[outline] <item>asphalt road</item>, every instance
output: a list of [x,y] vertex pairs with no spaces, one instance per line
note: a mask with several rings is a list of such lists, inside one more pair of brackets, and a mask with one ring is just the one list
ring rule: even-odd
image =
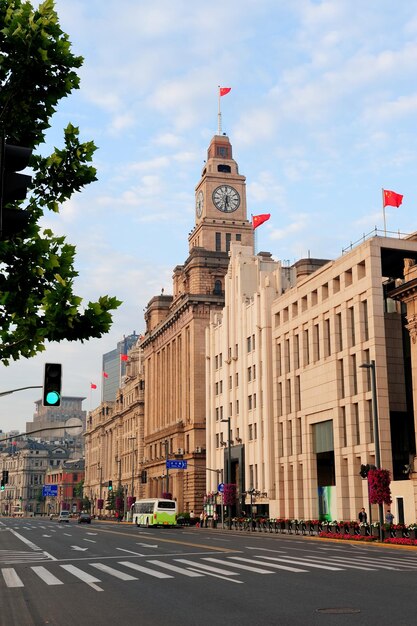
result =
[[43,518],[21,519],[0,519],[0,626],[81,626],[139,624],[143,626],[239,625],[326,626],[376,625],[414,626],[417,622],[417,551],[350,543],[332,543],[325,540],[260,533],[242,533],[194,528],[172,529],[138,529],[132,525],[100,522],[80,526],[74,519],[68,524]]

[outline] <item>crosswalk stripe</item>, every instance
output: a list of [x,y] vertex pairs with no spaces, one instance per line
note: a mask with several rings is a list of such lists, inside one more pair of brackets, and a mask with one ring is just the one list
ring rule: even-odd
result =
[[[261,558],[269,560],[287,563],[291,563],[295,565],[299,565],[318,569],[322,569],[330,571],[342,571],[342,568],[325,565],[321,565],[307,560],[303,560],[298,558],[293,558],[271,557],[265,555]],[[255,555],[259,558],[261,555]]]
[[100,580],[94,577],[80,569],[75,566],[74,566],[70,564],[66,565],[61,565],[59,566],[84,582],[89,583],[94,583],[101,582]]
[[106,573],[111,575],[121,580],[128,581],[133,580],[137,580],[137,578],[126,573],[122,572],[104,564],[100,563],[91,563],[90,565],[95,568]]
[[1,570],[7,587],[11,588],[14,587],[23,587],[24,585],[14,569],[15,568],[4,568]]
[[[356,569],[364,571],[376,571],[377,567],[368,567],[356,565],[350,563],[346,563],[344,558],[335,559],[335,564],[348,569]],[[317,557],[313,556],[315,557],[310,557],[316,562],[321,562],[329,564],[329,559],[322,557]],[[330,565],[334,561],[330,560]]]
[[[250,559],[241,557],[230,557],[231,559],[249,563],[250,564],[263,566],[267,568],[271,568],[294,572],[297,573],[307,573],[308,570],[288,566],[280,565],[276,563],[270,563],[263,561],[255,561],[254,559]],[[260,557],[263,558],[265,557]]]
[[190,577],[200,577],[204,575],[202,574],[188,570],[185,568],[181,568],[174,565],[157,560],[150,560],[146,562],[151,564],[158,565],[158,566],[183,575]]
[[119,564],[152,576],[158,578],[173,578],[173,576],[160,572],[155,571],[157,570],[153,570],[144,566],[139,565],[135,563],[129,562],[118,562]]
[[233,572],[204,564],[196,563],[192,561],[185,559],[175,559],[175,561],[180,562],[193,567],[193,568],[197,568],[209,571],[227,576],[237,576],[240,574]]
[[[233,563],[233,567],[236,568],[241,569],[252,572],[262,574],[273,574],[274,572],[259,568],[248,565]],[[203,560],[224,565],[231,565],[229,561],[209,557],[205,557]]]
[[64,583],[56,577],[43,566],[34,566],[30,568],[48,585],[60,585]]
[[[209,576],[217,578],[226,581],[230,583],[239,584],[243,584],[245,583],[241,580],[234,579],[230,577],[223,576],[212,572],[206,571],[204,571],[204,576]],[[194,568],[191,567],[190,570],[196,572],[200,572],[201,570]]]

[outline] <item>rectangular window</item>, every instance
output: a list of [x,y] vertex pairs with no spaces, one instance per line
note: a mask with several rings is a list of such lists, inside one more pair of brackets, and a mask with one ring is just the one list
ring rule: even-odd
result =
[[239,385],[239,375],[237,372],[235,375],[235,384],[237,388]]
[[330,326],[330,319],[325,319],[324,322],[324,356],[327,357],[331,355],[331,347]]
[[231,391],[232,387],[232,383],[233,379],[232,376],[229,376],[229,388]]
[[292,412],[292,407],[291,388],[291,380],[289,379],[287,380],[286,381],[286,399],[287,405],[286,403],[287,408],[287,412],[290,413]]
[[216,355],[215,358],[215,369],[218,369],[218,355]]
[[295,410],[300,412],[301,408],[301,397],[300,380],[300,376],[296,376],[295,379]]
[[216,433],[216,448],[219,448],[220,444],[220,440],[219,433]]
[[319,324],[315,324],[314,326],[314,330],[313,351],[313,358],[314,362],[320,360],[320,329]]
[[252,397],[250,394],[248,397],[248,410],[252,410]]
[[281,358],[282,356],[281,351],[282,353],[281,344],[279,343],[277,344],[276,345],[276,360],[277,376],[281,376],[282,371],[281,364]]
[[255,350],[255,334],[253,334],[252,337],[252,350]]
[[300,367],[299,356],[299,336],[298,334],[294,336],[294,354],[293,358],[294,362],[294,369],[298,369]]
[[288,445],[289,449],[288,450],[288,454],[291,456],[293,453],[293,425],[292,420],[287,421],[288,437]]
[[250,353],[252,349],[252,340],[250,336],[248,337],[247,338],[247,352]]
[[364,333],[363,340],[368,342],[369,338],[369,330],[368,309],[368,305],[367,300],[363,300],[361,304],[362,308],[363,324]]
[[303,344],[304,360],[304,366],[308,365],[310,362],[309,340],[309,332],[307,328],[303,333],[304,345]]
[[247,369],[247,378],[248,382],[252,380],[252,369],[253,368],[249,367]]
[[353,386],[352,392],[354,396],[358,393],[357,376],[357,361],[356,354],[355,354],[351,356],[352,380]]
[[215,395],[218,395],[219,391],[219,384],[217,381],[215,384]]
[[347,445],[347,434],[346,413],[346,407],[344,406],[342,407],[341,408],[341,435],[342,447],[346,447]]
[[341,351],[343,350],[343,346],[342,325],[342,317],[341,313],[337,313],[339,314],[336,314],[336,328],[335,330],[337,351]]
[[251,424],[249,424],[248,431],[248,435],[249,441],[252,441],[253,439],[253,425]]
[[238,233],[236,235],[236,241],[239,241],[240,243],[241,239],[241,235],[242,234]]
[[221,233],[217,232],[215,234],[215,249],[217,252],[221,251]]
[[280,416],[282,415],[282,383],[278,383],[277,388],[277,415]]
[[355,432],[356,442],[357,445],[361,444],[360,443],[360,435],[359,414],[359,406],[356,402],[352,405],[353,407],[353,420]]
[[254,381],[256,378],[256,365],[254,364],[252,368],[252,377]]
[[301,418],[297,418],[297,435],[299,443],[298,445],[299,451],[299,453],[302,453],[303,451],[302,436],[302,420]]
[[254,393],[253,396],[253,408],[256,409],[256,393]]
[[236,400],[236,415],[239,415],[239,400]]
[[349,314],[350,333],[351,339],[351,346],[354,346],[356,342],[355,339],[355,317],[354,308],[353,306],[348,308]]
[[217,406],[216,411],[216,421],[219,421],[219,409]]
[[231,416],[233,413],[233,406],[231,401],[229,404],[229,415]]
[[230,251],[231,237],[231,233],[226,233],[226,252],[228,252]]
[[337,373],[338,383],[339,395],[340,399],[345,397],[345,392],[344,371],[344,366],[343,359],[339,359],[337,362]]

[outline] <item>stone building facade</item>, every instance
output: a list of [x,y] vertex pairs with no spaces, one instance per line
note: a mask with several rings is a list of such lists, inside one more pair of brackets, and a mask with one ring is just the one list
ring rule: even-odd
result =
[[[229,262],[229,253],[233,241],[253,248],[253,233],[251,224],[247,219],[245,177],[239,174],[237,163],[233,160],[232,149],[228,136],[216,134],[211,141],[201,178],[195,189],[196,209],[196,223],[189,236],[189,255],[184,264],[174,268],[172,295],[160,295],[151,299],[145,312],[146,332],[140,343],[143,353],[145,387],[144,444],[143,468],[147,475],[146,495],[155,497],[170,492],[178,501],[179,511],[201,510],[206,487],[205,481],[206,463],[206,400],[205,333],[212,311],[221,311],[224,305],[224,284]],[[166,471],[166,461],[175,457],[187,460],[187,470]]]
[[143,455],[143,418],[144,386],[142,362],[142,351],[137,345],[129,351],[125,375],[122,386],[119,388],[114,402],[104,402],[88,414],[85,435],[86,454],[85,459],[86,470],[85,474],[84,495],[91,501],[91,510],[94,515],[105,514],[105,507],[108,494],[109,481],[112,480],[114,492],[119,491],[123,494],[125,512],[128,513],[128,503],[132,497],[138,499],[145,495],[146,477],[142,475],[140,466]]

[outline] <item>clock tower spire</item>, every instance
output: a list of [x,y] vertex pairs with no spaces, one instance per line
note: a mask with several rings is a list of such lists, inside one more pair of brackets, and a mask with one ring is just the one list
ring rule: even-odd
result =
[[239,174],[238,166],[232,155],[232,146],[228,137],[224,134],[214,136],[208,149],[207,161],[203,169],[201,178],[195,189],[196,213],[196,225],[189,237],[190,253],[195,246],[216,252],[229,252],[231,243],[237,241],[244,245],[253,247],[253,230],[251,224],[247,219],[246,192],[245,177]]

